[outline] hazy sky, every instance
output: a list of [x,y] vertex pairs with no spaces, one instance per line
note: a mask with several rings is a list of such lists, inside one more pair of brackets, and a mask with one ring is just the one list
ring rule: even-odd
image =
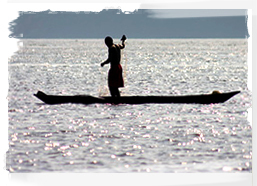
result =
[[195,17],[210,17],[229,16],[246,16],[247,14],[247,10],[243,9],[164,9],[165,10],[161,9],[157,10],[148,10],[153,14],[152,17],[157,18],[176,18]]
[[[94,10],[100,11],[106,8],[110,8],[126,10],[133,11],[136,9],[218,9],[220,10],[210,12],[202,11],[193,11],[189,13],[183,14],[178,14],[174,11],[160,15],[165,17],[170,16],[174,17],[197,16],[207,16],[211,13],[217,15],[227,15],[226,10],[221,9],[247,9],[251,8],[254,9],[254,0],[190,0],[133,0],[111,0],[107,1],[103,0],[7,0],[9,7],[8,14],[10,10],[19,11],[41,11],[45,10],[50,9],[54,11],[96,11]],[[229,14],[232,15],[244,15],[246,12],[231,10]]]

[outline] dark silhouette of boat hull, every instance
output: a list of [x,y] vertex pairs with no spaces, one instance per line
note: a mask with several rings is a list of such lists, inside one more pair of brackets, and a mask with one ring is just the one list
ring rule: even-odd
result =
[[60,95],[48,95],[40,91],[33,95],[35,96],[42,101],[47,104],[61,104],[65,103],[86,104],[90,104],[99,103],[106,104],[104,103],[119,104],[166,104],[173,103],[178,104],[182,103],[187,104],[209,104],[222,103],[226,101],[235,95],[241,92],[237,91],[225,93],[208,94],[196,95],[174,96],[123,96],[119,98],[105,97],[95,97],[87,95],[76,95],[72,96]]

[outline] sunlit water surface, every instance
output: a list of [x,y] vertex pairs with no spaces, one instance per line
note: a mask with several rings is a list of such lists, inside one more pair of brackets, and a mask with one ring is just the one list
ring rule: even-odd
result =
[[122,60],[125,82],[125,88],[121,89],[123,95],[181,95],[210,93],[214,90],[225,92],[238,90],[242,92],[224,103],[207,105],[193,104],[155,104],[127,105],[93,104],[89,105],[75,104],[46,105],[32,95],[40,90],[48,94],[64,94],[68,95],[85,94],[96,96],[108,94],[106,79],[109,66],[101,68],[99,64],[107,58],[107,50],[103,40],[21,40],[20,44],[24,45],[9,59],[9,92],[8,96],[9,108],[9,150],[7,154],[7,170],[11,172],[151,172],[181,172],[186,173],[213,172],[217,173],[226,172],[252,172],[252,129],[247,119],[247,109],[251,107],[251,95],[247,87],[247,40],[242,39],[168,40],[135,40],[131,39],[127,41],[127,45],[122,54]]

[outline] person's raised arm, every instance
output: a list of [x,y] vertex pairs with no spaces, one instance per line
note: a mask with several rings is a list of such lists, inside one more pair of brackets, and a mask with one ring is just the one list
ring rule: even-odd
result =
[[126,48],[125,47],[125,40],[127,39],[125,35],[123,35],[121,39],[122,43],[122,45],[120,45],[120,49]]

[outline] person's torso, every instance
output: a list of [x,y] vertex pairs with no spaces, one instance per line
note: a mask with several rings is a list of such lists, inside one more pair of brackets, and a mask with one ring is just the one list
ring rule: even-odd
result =
[[120,64],[121,54],[119,46],[114,44],[109,50],[111,59],[110,58],[111,66],[112,66]]

